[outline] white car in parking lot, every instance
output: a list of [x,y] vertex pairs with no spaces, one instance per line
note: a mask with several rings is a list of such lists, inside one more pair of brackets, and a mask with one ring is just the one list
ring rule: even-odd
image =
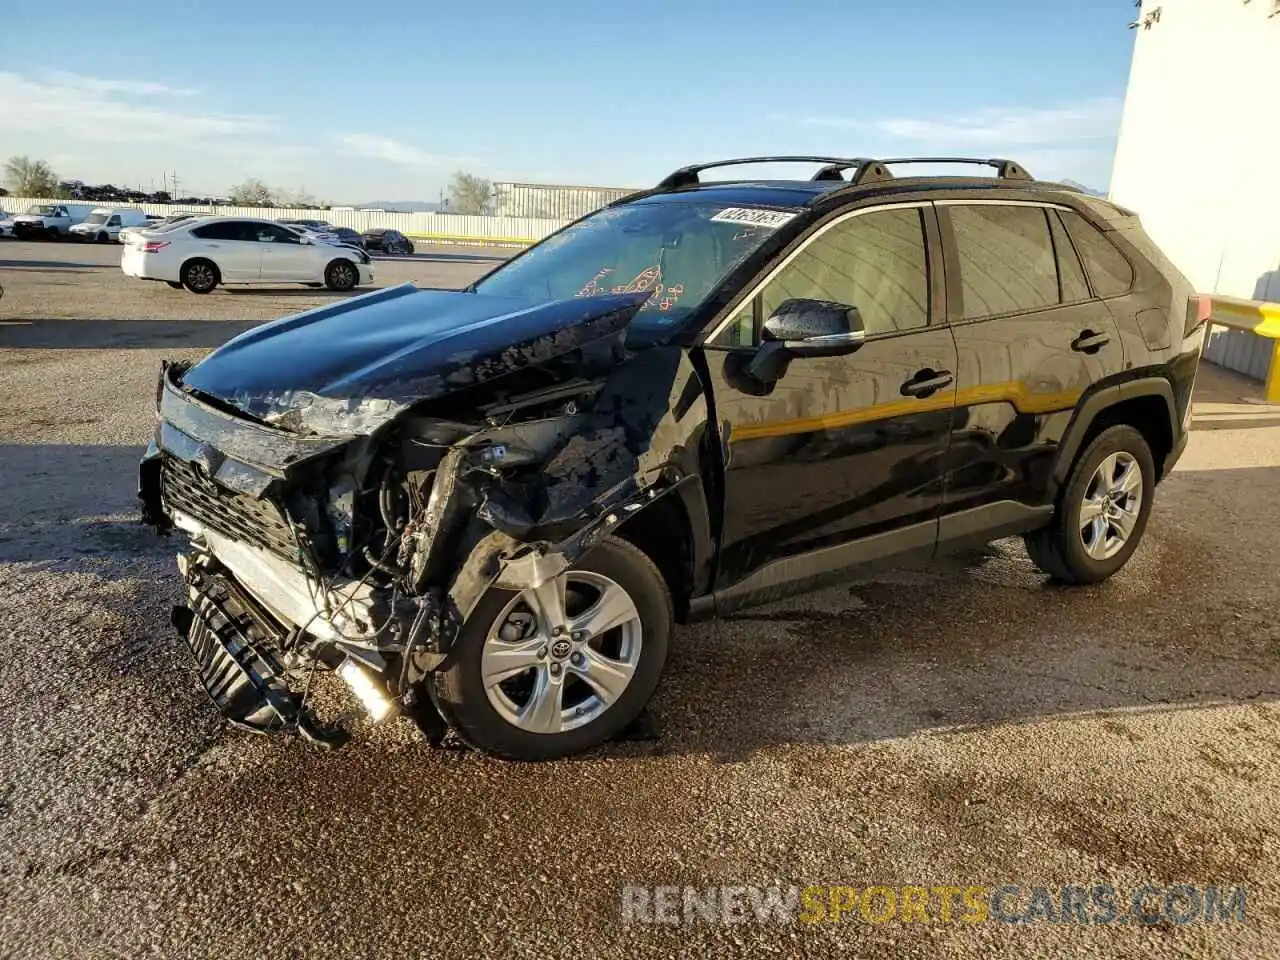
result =
[[158,232],[135,234],[126,245],[120,263],[125,276],[166,282],[173,288],[183,287],[195,293],[208,293],[220,284],[262,284],[299,283],[343,292],[374,281],[370,257],[360,250],[317,243],[285,227],[265,219],[234,217],[205,217]]

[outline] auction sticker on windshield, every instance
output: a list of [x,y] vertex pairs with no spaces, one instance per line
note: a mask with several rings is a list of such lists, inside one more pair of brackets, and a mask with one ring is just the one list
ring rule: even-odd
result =
[[794,218],[797,214],[782,211],[750,208],[725,208],[710,218],[711,222],[725,222],[747,224],[773,229],[780,227]]

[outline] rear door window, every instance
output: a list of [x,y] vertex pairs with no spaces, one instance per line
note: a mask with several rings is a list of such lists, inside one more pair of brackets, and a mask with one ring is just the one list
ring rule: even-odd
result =
[[953,229],[961,278],[963,318],[973,319],[1032,311],[1056,305],[1060,302],[1058,273],[1047,213],[1043,207],[994,204],[947,205]]
[[223,221],[197,227],[191,231],[192,235],[202,239],[228,241],[244,239],[243,223],[237,221]]
[[1132,265],[1107,238],[1075,211],[1062,211],[1061,217],[1084,265],[1095,295],[1101,298],[1113,297],[1125,294],[1132,288],[1134,277]]

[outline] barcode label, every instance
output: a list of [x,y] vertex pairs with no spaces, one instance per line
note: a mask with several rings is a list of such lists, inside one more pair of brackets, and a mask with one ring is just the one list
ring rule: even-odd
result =
[[794,218],[796,214],[782,211],[762,209],[744,208],[725,208],[709,219],[714,222],[726,222],[752,225],[772,229],[780,227]]

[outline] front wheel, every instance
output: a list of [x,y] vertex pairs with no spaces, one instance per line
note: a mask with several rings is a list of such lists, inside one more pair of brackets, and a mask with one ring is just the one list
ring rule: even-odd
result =
[[1076,584],[1095,583],[1107,579],[1125,565],[1141,541],[1153,503],[1156,473],[1149,445],[1139,430],[1127,425],[1115,425],[1101,432],[1076,460],[1050,525],[1025,537],[1028,554],[1039,568],[1061,582]]
[[100,243],[105,243],[109,241],[110,237],[106,232],[99,232],[95,240]]
[[359,281],[359,274],[354,264],[350,260],[340,259],[330,263],[326,269],[325,276],[325,284],[329,289],[339,292],[346,292],[355,288]]
[[608,537],[569,570],[540,587],[517,593],[492,588],[479,602],[461,630],[447,669],[433,676],[435,700],[446,720],[474,747],[507,759],[531,761],[559,758],[586,750],[615,736],[640,714],[656,689],[665,664],[672,627],[672,604],[666,584],[646,554],[626,541]]

